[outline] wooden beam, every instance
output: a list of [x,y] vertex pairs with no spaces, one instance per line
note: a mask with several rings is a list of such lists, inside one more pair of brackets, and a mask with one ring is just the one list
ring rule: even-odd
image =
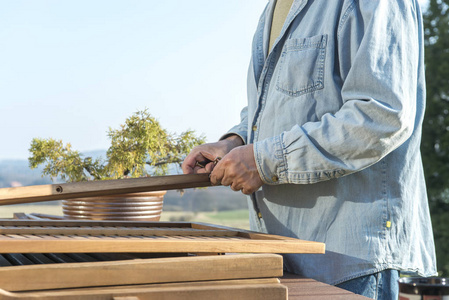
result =
[[90,237],[78,236],[35,236],[27,235],[23,236],[17,235],[8,235],[0,237],[0,253],[117,253],[121,252],[138,253],[212,253],[313,253],[317,254],[324,253],[325,247],[323,243],[312,242],[300,240],[296,241],[268,240],[253,240],[240,238],[226,237],[201,237],[197,238],[193,237],[151,237],[147,238],[143,237],[106,237],[96,236]]
[[217,226],[180,222],[173,223],[167,222],[126,222],[70,221],[0,220],[0,253],[94,253],[98,252],[111,253],[123,252],[138,253],[247,253],[325,253],[325,243],[302,240],[274,235],[257,233],[248,231]]
[[63,228],[33,227],[3,228],[0,227],[0,234],[27,235],[47,235],[70,236],[74,235],[81,236],[89,235],[90,236],[153,236],[202,236],[225,237],[230,237],[237,236],[240,232],[223,230],[207,230],[177,229],[155,228],[124,229],[111,227],[100,228]]
[[[92,227],[96,226],[103,227],[124,227],[128,228],[132,227],[155,228],[165,227],[172,228],[195,228],[191,222],[169,222],[159,221],[155,222],[147,221],[109,221],[87,220],[40,220],[18,219],[0,219],[0,226],[36,226],[43,227],[45,226],[56,227],[60,226],[65,227],[73,227],[77,228],[82,227]],[[210,225],[208,228],[212,230],[225,229],[229,230],[231,228],[227,228],[220,226]]]
[[29,300],[33,299],[64,300],[106,300],[117,299],[117,297],[127,297],[124,299],[155,300],[153,299],[176,300],[227,300],[231,299],[246,300],[287,300],[287,288],[279,283],[264,282],[262,283],[243,282],[237,283],[230,281],[224,284],[217,284],[213,281],[196,284],[187,283],[182,285],[170,286],[158,285],[158,287],[147,287],[143,288],[135,287],[119,288],[110,288],[106,287],[102,289],[53,290],[47,291],[25,292],[10,293],[0,290],[0,299],[25,299]]
[[68,199],[121,194],[179,189],[202,187],[206,187],[211,185],[208,174],[190,174],[188,175],[177,175],[136,178],[112,180],[94,181],[44,185],[7,188],[0,189],[0,205],[4,205],[28,203],[36,202]]
[[207,280],[219,280],[281,277],[283,273],[282,256],[273,254],[259,254],[257,255],[240,255],[189,257],[142,259],[127,261],[101,262],[74,263],[3,267],[0,268],[0,288],[9,291],[17,291],[38,290],[85,287],[94,287],[118,285],[125,285],[176,282],[187,282]]

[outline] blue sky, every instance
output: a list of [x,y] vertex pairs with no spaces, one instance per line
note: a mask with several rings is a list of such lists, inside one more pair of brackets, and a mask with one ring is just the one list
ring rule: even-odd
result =
[[250,54],[251,39],[261,12],[266,4],[267,0],[189,0],[160,1],[145,0],[0,0],[0,159],[27,159],[30,141],[34,137],[63,139],[81,152],[108,148],[109,142],[106,133],[109,127],[116,128],[135,111],[147,108],[169,131],[178,133],[191,128],[212,142],[239,121],[239,112],[246,102],[246,75]]

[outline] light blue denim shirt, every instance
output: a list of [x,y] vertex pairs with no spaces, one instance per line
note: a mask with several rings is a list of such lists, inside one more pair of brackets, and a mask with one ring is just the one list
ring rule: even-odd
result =
[[284,257],[286,269],[330,284],[334,284],[389,268],[430,276],[436,273],[435,252],[420,151],[421,129],[425,105],[425,90],[422,17],[417,0],[295,0],[279,37],[270,53],[267,48],[275,1],[270,1],[262,15],[253,40],[252,57],[248,75],[248,106],[242,110],[240,124],[231,129],[229,133],[239,134],[246,143],[253,143],[257,167],[265,185],[250,198],[250,223],[253,230],[326,243],[326,254],[289,254]]

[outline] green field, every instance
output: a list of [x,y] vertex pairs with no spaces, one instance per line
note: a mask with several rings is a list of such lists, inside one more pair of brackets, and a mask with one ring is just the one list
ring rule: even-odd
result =
[[[170,221],[174,222],[178,221],[197,222],[201,222],[245,229],[249,229],[248,211],[243,209],[241,210],[224,211],[214,212],[179,212],[163,211],[161,218],[161,221]],[[48,204],[50,205],[42,204],[28,204],[24,205],[16,205],[0,206],[0,218],[12,218],[14,213],[40,213],[54,215],[62,215],[62,209],[60,205]]]

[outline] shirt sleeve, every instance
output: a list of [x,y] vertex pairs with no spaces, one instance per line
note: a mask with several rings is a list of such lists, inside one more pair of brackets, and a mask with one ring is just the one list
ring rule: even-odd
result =
[[221,136],[219,140],[222,140],[232,135],[237,135],[241,138],[245,145],[247,144],[248,126],[248,114],[247,112],[248,110],[246,106],[245,108],[243,108],[240,114],[240,116],[241,122],[237,125],[231,128],[227,133],[222,136]]
[[287,183],[306,184],[327,180],[356,172],[368,167],[399,147],[411,136],[415,127],[421,125],[416,121],[417,99],[417,82],[420,60],[422,61],[422,44],[420,15],[409,1],[382,1],[360,0],[354,2],[343,14],[338,29],[336,53],[332,53],[338,60],[335,65],[343,83],[341,88],[342,106],[336,113],[323,115],[320,121],[295,125],[292,129],[277,136],[256,142],[254,148],[256,163],[262,179],[266,184],[283,184]]

